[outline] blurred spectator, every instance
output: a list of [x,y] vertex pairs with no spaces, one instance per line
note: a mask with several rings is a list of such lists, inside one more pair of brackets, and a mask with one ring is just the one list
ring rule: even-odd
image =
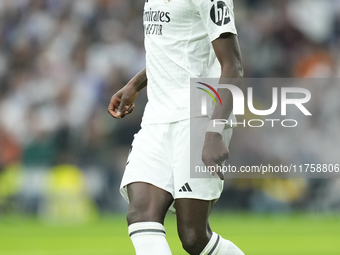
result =
[[21,149],[19,145],[11,134],[7,133],[0,125],[0,173],[3,167],[20,162],[21,158]]
[[41,209],[41,216],[49,222],[58,223],[68,223],[75,224],[87,222],[95,218],[97,214],[96,207],[86,193],[84,176],[80,169],[73,165],[63,164],[65,165],[58,165],[51,170],[46,183],[47,194],[45,202]]

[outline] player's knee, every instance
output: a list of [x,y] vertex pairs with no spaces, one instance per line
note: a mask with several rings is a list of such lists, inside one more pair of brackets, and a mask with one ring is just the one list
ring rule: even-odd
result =
[[138,222],[138,214],[134,211],[129,209],[128,214],[127,212],[126,218],[128,225],[130,225],[134,223]]
[[151,209],[153,208],[143,207],[136,207],[130,206],[128,211],[126,219],[127,219],[128,225],[139,222],[157,222],[162,223],[162,220],[160,215],[154,210]]
[[182,246],[184,250],[188,253],[193,255],[200,254],[204,247],[202,248],[199,242],[199,238],[197,238],[193,236],[189,237],[181,238]]
[[153,221],[155,221],[151,219],[152,217],[151,213],[147,211],[144,211],[136,209],[129,209],[128,213],[126,218],[129,225],[139,222]]
[[208,238],[206,235],[201,235],[195,231],[193,230],[191,231],[187,231],[180,233],[179,234],[183,249],[188,253],[192,255],[200,254],[201,252],[204,248],[209,239]]

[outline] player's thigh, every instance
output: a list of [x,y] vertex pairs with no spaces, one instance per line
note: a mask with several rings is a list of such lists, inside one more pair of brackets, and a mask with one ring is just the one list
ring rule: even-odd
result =
[[129,225],[133,223],[140,222],[144,222],[148,221],[157,222],[164,224],[164,219],[167,211],[173,201],[172,195],[168,192],[151,184],[142,182],[136,182],[128,185],[127,189],[129,200],[130,201],[129,206],[127,218]]

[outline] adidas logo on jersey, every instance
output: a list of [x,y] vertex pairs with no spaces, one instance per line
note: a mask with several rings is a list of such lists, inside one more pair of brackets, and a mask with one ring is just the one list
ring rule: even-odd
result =
[[192,190],[188,183],[185,183],[179,191],[180,192],[192,192]]

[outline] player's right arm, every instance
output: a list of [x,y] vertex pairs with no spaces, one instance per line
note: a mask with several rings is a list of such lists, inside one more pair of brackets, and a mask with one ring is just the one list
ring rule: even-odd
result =
[[108,111],[112,117],[120,119],[131,113],[135,107],[133,103],[137,97],[140,90],[147,86],[147,81],[146,68],[145,68],[140,72],[133,78],[120,90],[112,96],[110,103],[108,107]]

